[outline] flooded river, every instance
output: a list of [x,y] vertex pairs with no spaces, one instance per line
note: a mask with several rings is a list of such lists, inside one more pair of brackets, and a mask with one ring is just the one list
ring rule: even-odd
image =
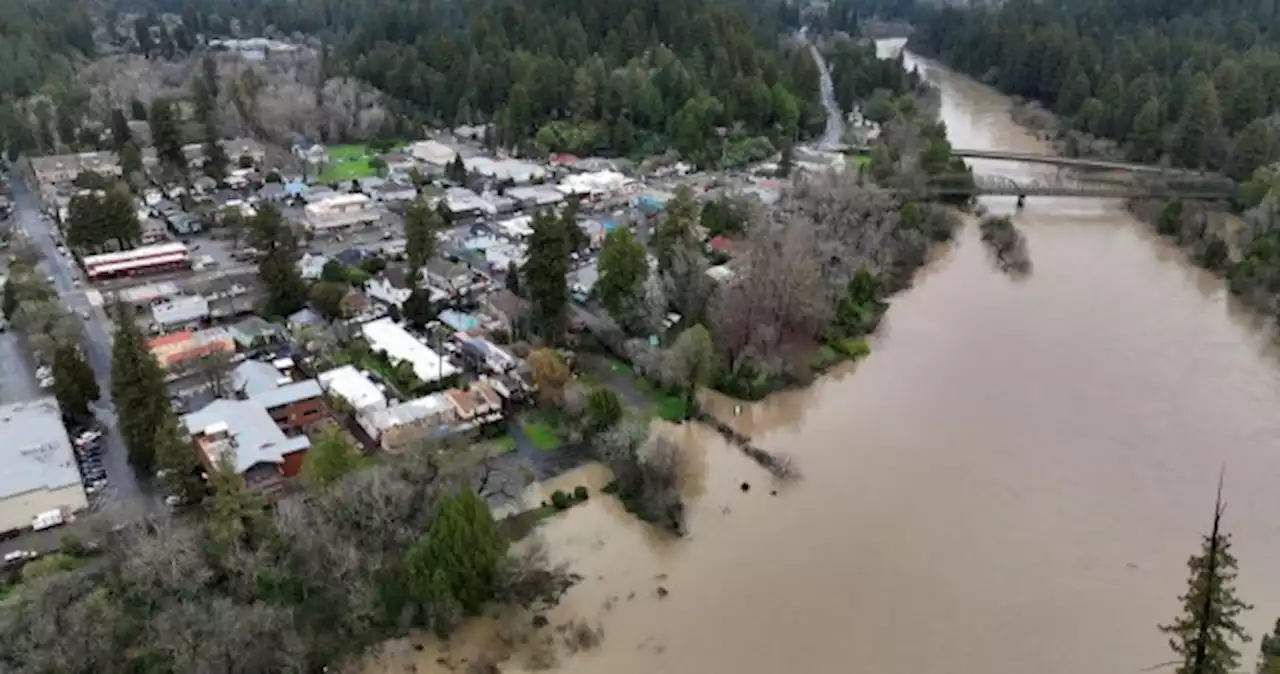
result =
[[[1156,624],[1174,617],[1187,575],[1185,562],[1209,524],[1217,472],[1226,466],[1227,528],[1235,535],[1241,597],[1257,605],[1244,622],[1257,638],[1280,614],[1280,370],[1266,334],[1232,306],[1222,285],[1193,268],[1112,202],[1032,198],[1015,218],[1027,237],[1035,272],[1019,282],[992,269],[973,225],[893,303],[870,358],[805,390],[781,395],[745,409],[736,421],[765,447],[794,454],[806,477],[772,496],[765,474],[703,429],[677,428],[695,458],[688,478],[691,537],[666,541],[629,517],[607,497],[597,497],[542,527],[549,550],[586,577],[552,616],[553,625],[580,616],[603,628],[603,643],[592,651],[562,658],[556,671],[572,674],[776,674],[780,672],[896,674],[1034,674],[1132,673],[1172,659]],[[1050,151],[1011,122],[1005,97],[915,57],[908,59],[942,90],[942,114],[956,147]],[[431,647],[416,653],[401,643],[365,671],[444,671]],[[974,169],[1018,176],[1044,169],[983,163]],[[589,469],[561,481],[599,486],[603,477]],[[1012,200],[993,200],[991,210],[1013,212]],[[465,636],[484,645],[484,628],[474,626]],[[502,671],[523,671],[518,658]],[[1257,644],[1245,650],[1250,669]]]

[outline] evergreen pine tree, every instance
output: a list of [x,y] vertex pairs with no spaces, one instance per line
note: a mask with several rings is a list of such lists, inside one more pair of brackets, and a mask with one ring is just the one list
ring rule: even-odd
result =
[[1257,668],[1257,674],[1280,674],[1280,618],[1275,623],[1273,631],[1263,637],[1260,646],[1259,662]]
[[286,316],[297,311],[307,302],[308,290],[297,269],[298,247],[292,230],[285,224],[279,211],[274,205],[264,204],[249,224],[251,245],[263,252],[258,271],[268,291],[265,310],[269,315]]
[[126,118],[123,111],[119,108],[113,108],[111,112],[110,124],[112,145],[117,152],[121,152],[126,145],[132,141],[132,135]]
[[523,270],[523,279],[528,297],[532,303],[532,309],[530,313],[531,327],[548,342],[557,342],[563,334],[568,308],[569,237],[564,219],[548,212],[541,212],[534,215],[532,235],[528,239],[528,258]]
[[169,412],[169,404],[162,368],[148,349],[131,308],[121,305],[115,311],[116,327],[112,352],[111,396],[117,412],[119,430],[127,450],[130,464],[142,475],[150,475],[156,459],[155,444],[157,430]]
[[1187,592],[1180,597],[1184,612],[1170,624],[1160,626],[1160,630],[1170,637],[1170,647],[1180,659],[1175,674],[1232,674],[1238,670],[1240,653],[1233,641],[1247,643],[1250,639],[1237,620],[1241,613],[1252,608],[1236,596],[1234,582],[1237,575],[1237,561],[1231,553],[1231,536],[1222,530],[1222,518],[1224,511],[1220,480],[1211,531],[1204,537],[1201,553],[1190,558],[1188,564],[1191,573]]
[[1200,74],[1195,79],[1190,96],[1186,102],[1180,120],[1174,154],[1179,163],[1190,168],[1202,168],[1208,164],[1214,144],[1218,140],[1221,133],[1221,113],[1216,91],[1207,75]]
[[89,420],[92,416],[89,405],[100,398],[100,392],[94,373],[85,360],[80,348],[72,343],[58,344],[54,350],[52,366],[54,381],[54,393],[64,416],[70,419],[81,422]]
[[182,139],[176,112],[172,103],[165,98],[157,98],[152,103],[148,118],[152,139],[158,158],[163,164],[182,175],[186,175],[187,161],[182,149]]

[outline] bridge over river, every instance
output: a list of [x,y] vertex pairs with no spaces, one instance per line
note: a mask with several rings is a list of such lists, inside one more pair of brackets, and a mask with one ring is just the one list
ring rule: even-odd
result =
[[885,189],[897,192],[921,192],[932,195],[1017,196],[1020,203],[1027,197],[1035,196],[1048,197],[1119,198],[1167,198],[1178,197],[1186,199],[1217,200],[1234,198],[1237,189],[1234,182],[1221,177],[1199,178],[1163,178],[1155,179],[1139,177],[1129,181],[1110,180],[1061,176],[1055,179],[1017,180],[1004,176],[974,173],[971,185],[965,176],[939,176],[925,186],[889,186]]

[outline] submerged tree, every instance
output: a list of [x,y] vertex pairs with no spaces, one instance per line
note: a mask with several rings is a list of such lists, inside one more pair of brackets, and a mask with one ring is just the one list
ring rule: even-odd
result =
[[1182,659],[1176,670],[1177,674],[1229,674],[1238,670],[1240,653],[1233,641],[1245,643],[1251,640],[1237,620],[1241,613],[1252,608],[1236,596],[1234,581],[1237,575],[1237,561],[1230,551],[1231,546],[1230,535],[1222,531],[1221,524],[1225,506],[1222,500],[1220,479],[1211,531],[1204,539],[1201,553],[1190,558],[1187,564],[1191,572],[1187,592],[1180,597],[1184,612],[1170,624],[1160,626],[1160,630],[1170,637],[1170,648]]
[[1280,619],[1278,619],[1272,633],[1264,636],[1261,642],[1257,674],[1280,674]]

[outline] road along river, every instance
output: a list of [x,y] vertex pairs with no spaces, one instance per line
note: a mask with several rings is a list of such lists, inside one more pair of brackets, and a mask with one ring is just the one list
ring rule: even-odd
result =
[[[551,616],[553,625],[579,616],[603,627],[604,641],[594,650],[562,659],[559,671],[575,674],[776,674],[783,672],[894,674],[1129,674],[1172,659],[1156,624],[1174,617],[1186,578],[1185,562],[1209,524],[1218,469],[1226,466],[1227,525],[1241,563],[1240,594],[1257,605],[1244,622],[1259,637],[1280,613],[1280,365],[1266,332],[1231,303],[1222,284],[1193,268],[1114,203],[1079,199],[1031,199],[1017,216],[1035,264],[1031,277],[1017,282],[993,269],[972,225],[893,303],[870,358],[805,390],[781,395],[745,409],[736,421],[765,447],[794,454],[806,477],[773,496],[761,471],[704,429],[676,428],[694,457],[688,478],[691,537],[664,541],[600,495],[542,527],[551,555],[568,560],[585,579]],[[908,57],[942,92],[941,114],[957,147],[1049,152],[1010,120],[1008,99],[929,62]],[[443,671],[431,646],[419,653],[398,642],[365,671]],[[492,650],[491,628],[477,623],[462,639]],[[560,485],[600,485],[602,476],[592,469],[564,477]],[[974,168],[1018,177],[1041,169],[983,163]],[[1011,199],[988,203],[994,211],[1014,212]],[[446,658],[475,657],[456,645]],[[522,671],[519,657],[502,671]],[[1257,644],[1245,650],[1250,668]]]

